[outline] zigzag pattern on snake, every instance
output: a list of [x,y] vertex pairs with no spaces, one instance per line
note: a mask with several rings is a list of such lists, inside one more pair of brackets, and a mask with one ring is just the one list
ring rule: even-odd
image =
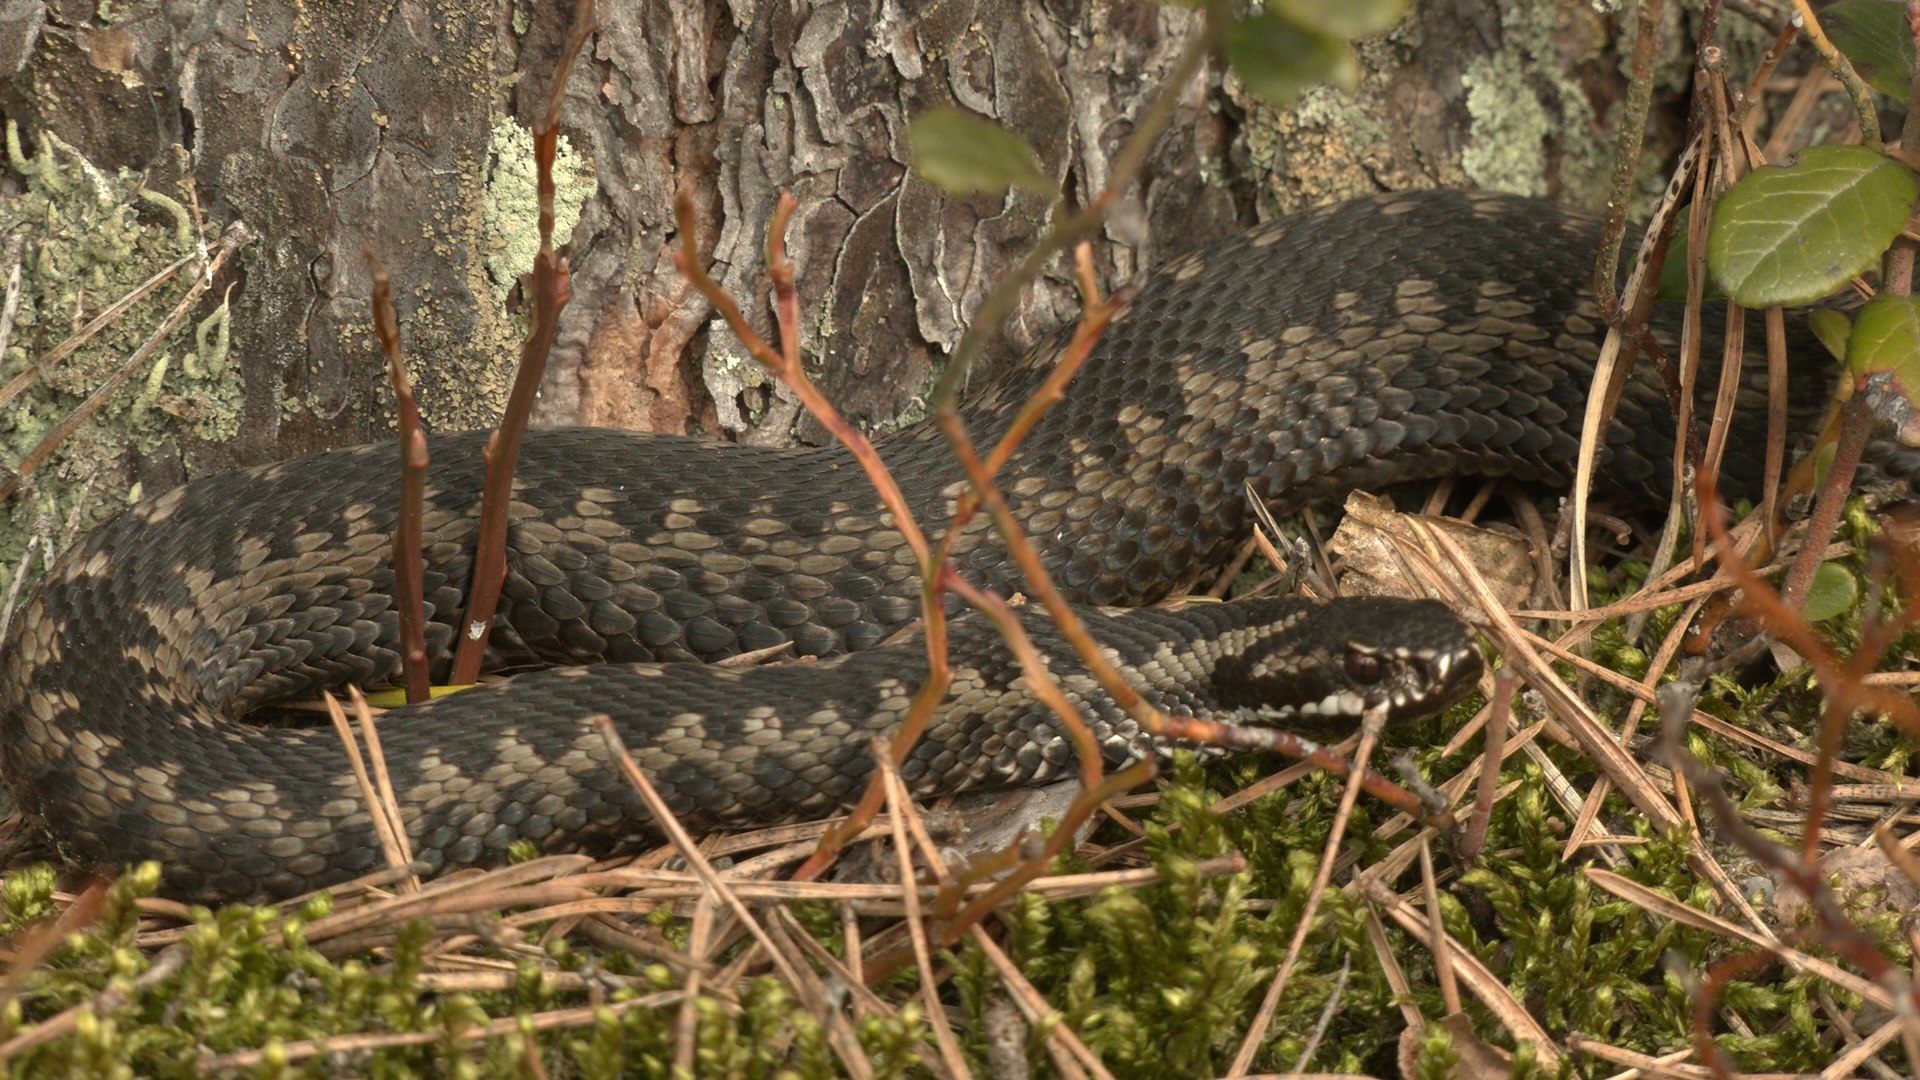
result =
[[[868,774],[867,738],[891,725],[925,669],[918,643],[871,649],[917,616],[918,571],[857,465],[839,448],[774,450],[605,431],[561,430],[531,434],[516,475],[507,581],[491,666],[568,665],[387,715],[380,730],[416,855],[438,869],[496,861],[521,836],[550,849],[609,850],[652,828],[585,720],[606,712],[692,829],[826,814],[857,795]],[[1179,592],[1222,563],[1249,532],[1248,487],[1278,511],[1395,481],[1466,474],[1563,483],[1604,325],[1586,296],[1596,226],[1544,202],[1456,191],[1378,197],[1288,217],[1162,267],[1105,335],[1082,373],[1001,474],[1001,487],[1063,589],[1078,603],[1136,606]],[[388,555],[397,489],[394,449],[380,444],[203,479],[126,511],[79,543],[48,575],[0,669],[0,759],[22,806],[73,863],[100,868],[159,858],[168,892],[195,898],[284,897],[376,868],[381,857],[343,752],[330,729],[257,728],[234,718],[281,697],[398,677]],[[1436,604],[1269,601],[1092,617],[1097,637],[1147,695],[1168,709],[1235,722],[1289,723],[1310,706],[1323,727],[1363,704],[1426,713],[1458,696],[1480,669],[1461,624]],[[1055,721],[1026,697],[994,632],[963,620],[955,629],[956,690],[905,770],[917,795],[1028,783],[1073,768]],[[482,435],[435,439],[425,524],[430,653],[444,667],[470,568]],[[1636,375],[1607,437],[1606,482],[1624,488],[1660,487],[1669,468],[1672,423],[1657,380]],[[945,522],[963,477],[937,435],[924,426],[878,440],[922,523]],[[1053,668],[1084,705],[1112,762],[1150,749],[1043,624],[1028,618]],[[976,440],[994,440],[1053,358],[1042,348],[963,410]],[[1005,590],[1020,584],[983,519],[956,546],[963,573]],[[740,670],[681,665],[789,641],[822,664]],[[1728,458],[1733,484],[1757,475],[1759,426],[1742,424]],[[1793,389],[1799,415],[1821,407],[1825,376],[1815,370]]]

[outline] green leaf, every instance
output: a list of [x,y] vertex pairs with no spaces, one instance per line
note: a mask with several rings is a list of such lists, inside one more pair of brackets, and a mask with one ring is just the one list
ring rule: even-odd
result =
[[1861,146],[1814,146],[1782,164],[1757,169],[1732,187],[1717,203],[1709,232],[1708,263],[1715,282],[1742,305],[1753,307],[1804,305],[1829,294],[1873,264],[1899,233],[1912,208],[1919,185],[1910,169],[1876,151]]
[[1920,418],[1916,418],[1915,402],[1920,399],[1920,298],[1880,294],[1859,311],[1848,339],[1846,358],[1867,403],[1884,422],[1894,428],[1900,441],[1908,445],[1920,444]]
[[1050,199],[1057,194],[1057,187],[1042,174],[1035,151],[1017,134],[973,115],[951,107],[940,107],[921,114],[910,123],[909,132],[913,169],[924,179],[952,195],[1001,194],[1014,185]]
[[1234,24],[1226,32],[1223,45],[1229,64],[1248,89],[1279,109],[1290,106],[1303,91],[1321,82],[1329,82],[1348,90],[1358,83],[1359,66],[1346,42],[1338,37],[1305,28],[1264,10]]
[[1920,297],[1896,296],[1882,293],[1859,310],[1847,342],[1846,359],[1857,379],[1878,371],[1890,372],[1898,377],[1910,388],[1920,388]]
[[1832,618],[1847,611],[1856,600],[1858,593],[1858,585],[1853,575],[1843,566],[1834,562],[1825,562],[1818,567],[1808,590],[1803,613],[1808,620],[1817,622]]
[[1390,29],[1400,21],[1407,8],[1407,0],[1267,0],[1267,8],[1295,24],[1349,39],[1377,35]]
[[1845,360],[1852,326],[1849,316],[1841,311],[1829,308],[1819,308],[1808,313],[1808,323],[1815,336],[1836,360]]
[[1840,0],[1823,10],[1820,19],[1829,39],[1847,58],[1859,75],[1876,89],[1897,101],[1904,102],[1908,96],[1915,59],[1913,41],[1906,24],[1904,5],[1900,0]]

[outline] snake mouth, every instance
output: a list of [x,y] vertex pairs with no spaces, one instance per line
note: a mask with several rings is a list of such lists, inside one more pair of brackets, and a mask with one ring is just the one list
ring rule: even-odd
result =
[[1485,664],[1479,651],[1469,643],[1463,643],[1459,648],[1435,651],[1420,657],[1410,658],[1409,663],[1422,670],[1424,692],[1398,695],[1389,707],[1396,715],[1388,719],[1411,719],[1438,713],[1461,701],[1476,689],[1485,670]]

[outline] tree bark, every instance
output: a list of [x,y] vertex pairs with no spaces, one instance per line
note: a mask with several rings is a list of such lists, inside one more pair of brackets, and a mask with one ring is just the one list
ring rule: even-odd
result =
[[[872,428],[908,413],[988,287],[1046,228],[1050,205],[1034,195],[951,199],[909,173],[906,125],[922,109],[956,104],[1020,132],[1071,200],[1083,203],[1106,183],[1117,151],[1198,23],[1180,6],[1059,0],[602,0],[598,33],[570,79],[563,130],[593,176],[569,250],[575,278],[537,420],[584,423],[772,442],[819,438],[782,391],[770,389],[671,267],[675,195],[692,200],[699,251],[765,326],[764,230],[778,189],[791,189],[801,204],[786,242],[798,269],[809,367],[852,419]],[[136,480],[151,493],[191,475],[389,436],[392,406],[368,318],[367,244],[391,269],[412,373],[431,429],[452,430],[491,424],[510,384],[521,298],[488,274],[517,209],[511,158],[494,160],[500,134],[540,114],[571,4],[470,0],[295,4],[287,0],[115,3],[104,21],[94,0],[0,1],[0,115],[18,123],[29,151],[51,132],[103,169],[132,169],[161,191],[190,185],[208,238],[238,218],[260,236],[234,273],[231,377],[240,383],[231,438],[206,438],[190,427],[134,447],[94,439],[90,466],[36,473],[41,512],[69,510],[76,475],[104,477],[77,523],[110,509]],[[1575,3],[1438,1],[1417,6],[1400,29],[1359,49],[1366,75],[1357,92],[1315,91],[1285,114],[1256,103],[1217,67],[1180,94],[1174,119],[1096,252],[1110,283],[1253,221],[1303,204],[1385,188],[1481,184],[1594,200],[1607,163],[1599,138],[1622,87],[1612,51],[1624,21]],[[1039,339],[1078,309],[1069,275],[1059,269],[1032,289],[1003,331],[1003,357]],[[10,568],[28,524],[20,499],[1,510],[0,558]],[[15,342],[4,378],[58,341]]]

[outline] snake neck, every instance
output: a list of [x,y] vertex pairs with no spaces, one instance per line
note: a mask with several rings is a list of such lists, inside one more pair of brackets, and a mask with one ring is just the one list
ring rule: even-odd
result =
[[[1189,588],[1199,574],[1226,561],[1250,531],[1249,495],[1280,515],[1356,490],[1451,476],[1510,477],[1560,486],[1570,479],[1605,322],[1579,284],[1589,281],[1598,222],[1544,202],[1488,194],[1437,191],[1387,196],[1297,214],[1162,267],[1103,335],[1085,368],[998,478],[1011,507],[1067,596],[1084,602],[1132,606]],[[1671,470],[1673,422],[1666,389],[1648,361],[1630,377],[1600,451],[1601,489],[1663,499]],[[995,433],[1049,372],[1065,333],[966,403],[969,426]],[[1754,364],[1742,389],[1727,460],[1729,490],[1745,490],[1758,480],[1765,397],[1762,365]],[[1796,430],[1805,430],[1827,400],[1823,370],[1817,363],[1796,365],[1791,397]],[[1019,575],[1001,548],[981,533],[964,549],[966,566],[998,585],[1018,585]],[[1654,339],[1677,346],[1678,323],[1664,311],[1653,322]],[[926,433],[911,431],[888,444],[924,452]],[[1708,328],[1701,354],[1719,356],[1718,330]],[[1711,394],[1718,361],[1709,359],[1699,384]]]

